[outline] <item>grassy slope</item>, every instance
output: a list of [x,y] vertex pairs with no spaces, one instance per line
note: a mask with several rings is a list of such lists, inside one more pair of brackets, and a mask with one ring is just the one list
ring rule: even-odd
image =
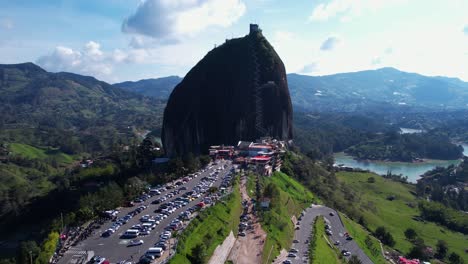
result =
[[185,263],[190,264],[189,258],[187,258],[191,253],[192,249],[197,245],[204,242],[207,246],[207,257],[211,256],[218,245],[222,243],[232,229],[234,234],[237,234],[240,217],[242,210],[240,192],[237,183],[233,188],[233,193],[229,195],[223,202],[219,202],[214,206],[209,208],[200,214],[200,220],[195,219],[190,223],[188,227],[181,236],[177,249],[177,254],[171,259],[170,263],[175,264]]
[[[348,232],[353,238],[354,240],[369,258],[376,264],[383,264],[387,263],[382,255],[379,241],[360,225],[345,216],[345,215],[341,214],[341,218],[345,227]],[[366,238],[368,242],[366,244]]]
[[[47,180],[45,173],[35,169],[18,166],[14,164],[4,164],[0,163],[0,172],[2,183],[0,186],[0,191],[7,191],[15,187],[22,185],[28,185],[35,190],[37,190],[39,195],[45,194],[49,191],[55,187],[51,182]],[[34,178],[34,184],[31,184],[30,178]]]
[[59,163],[65,164],[69,164],[73,162],[73,157],[57,150],[50,149],[50,150],[43,148],[39,148],[24,144],[18,143],[9,143],[10,151],[17,155],[30,159],[36,159],[45,160],[49,158],[54,159]]
[[315,245],[311,252],[313,256],[313,264],[331,264],[335,263],[337,264],[342,263],[336,251],[331,248],[330,247],[325,239],[325,223],[323,217],[318,217],[315,223],[314,231],[316,231],[314,235]]
[[[364,217],[370,229],[374,230],[379,226],[384,226],[390,231],[396,242],[395,248],[403,253],[408,253],[412,245],[404,236],[404,231],[408,228],[413,228],[421,238],[423,238],[426,244],[432,246],[435,250],[435,245],[439,239],[445,240],[448,244],[449,250],[457,253],[468,262],[468,255],[464,253],[467,241],[467,237],[460,233],[451,231],[446,228],[430,222],[419,222],[412,219],[412,217],[420,215],[417,206],[418,199],[410,193],[415,190],[414,186],[399,183],[391,181],[370,173],[363,173],[341,172],[337,174],[340,180],[348,184],[354,191],[360,195],[360,199],[359,203],[355,208],[363,212]],[[374,176],[376,183],[368,183],[367,180],[370,176]],[[393,202],[386,199],[390,195],[395,195],[396,199]],[[415,207],[407,206],[409,204]]]
[[272,200],[271,206],[270,210],[265,212],[262,221],[262,226],[267,234],[262,258],[263,263],[267,263],[276,257],[282,248],[290,248],[294,234],[294,227],[291,221],[291,216],[300,214],[303,209],[310,205],[314,197],[311,192],[306,189],[299,183],[284,173],[276,172],[270,177],[261,177],[263,187],[272,182],[280,189],[280,195],[276,199],[276,201]]

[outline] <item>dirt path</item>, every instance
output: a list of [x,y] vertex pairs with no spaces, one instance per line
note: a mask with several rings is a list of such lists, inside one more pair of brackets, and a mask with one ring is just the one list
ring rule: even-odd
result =
[[283,248],[280,252],[280,253],[273,262],[273,264],[279,264],[283,263],[283,261],[287,259],[288,252],[284,249]]
[[247,192],[246,187],[246,177],[245,175],[241,177],[240,189],[242,198],[247,204],[247,214],[250,219],[249,221],[249,227],[245,230],[246,236],[238,236],[237,240],[232,249],[228,259],[233,261],[236,264],[251,264],[262,263],[262,257],[265,239],[266,239],[266,232],[262,229],[260,224],[257,218],[253,213],[253,204]]
[[226,260],[228,256],[236,241],[236,239],[232,231],[231,231],[229,235],[224,241],[223,243],[216,248],[213,254],[208,263],[209,264],[214,264],[225,263]]

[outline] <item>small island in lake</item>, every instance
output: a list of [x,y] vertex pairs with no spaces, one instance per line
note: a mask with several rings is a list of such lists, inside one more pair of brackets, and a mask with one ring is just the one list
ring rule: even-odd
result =
[[348,148],[344,152],[360,160],[373,160],[405,162],[421,162],[425,159],[452,160],[463,158],[463,147],[452,143],[449,138],[442,135],[429,133],[402,134],[394,132],[390,132],[375,136],[371,139]]

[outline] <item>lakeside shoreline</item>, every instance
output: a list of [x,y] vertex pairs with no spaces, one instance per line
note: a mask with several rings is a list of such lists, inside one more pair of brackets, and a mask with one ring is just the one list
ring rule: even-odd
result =
[[464,158],[462,157],[461,157],[457,159],[446,159],[448,160],[442,159],[434,159],[424,158],[412,161],[398,161],[384,160],[374,159],[376,160],[370,159],[361,159],[354,156],[350,154],[343,152],[337,152],[332,155],[342,155],[347,157],[351,157],[354,160],[359,162],[368,163],[374,163],[395,164],[414,164],[435,163],[442,163],[456,161],[460,161]]
[[438,160],[426,159],[422,162],[399,162],[383,161],[363,160],[355,159],[354,157],[343,152],[334,153],[335,163],[337,165],[343,165],[346,167],[357,169],[367,170],[375,173],[381,175],[385,174],[390,171],[392,174],[407,176],[409,182],[415,183],[424,173],[437,167],[446,167],[452,165],[456,165],[460,163],[462,159],[452,160]]

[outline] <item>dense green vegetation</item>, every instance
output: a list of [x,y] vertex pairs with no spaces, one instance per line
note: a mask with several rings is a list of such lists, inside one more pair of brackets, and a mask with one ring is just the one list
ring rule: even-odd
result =
[[400,134],[396,132],[390,132],[371,140],[358,144],[347,149],[345,152],[354,156],[360,159],[381,160],[400,161],[410,162],[419,159],[425,158],[450,160],[457,159],[462,157],[463,148],[451,143],[449,138],[441,136],[425,133],[419,134]]
[[48,264],[50,259],[55,252],[59,238],[59,233],[57,232],[51,232],[48,236],[44,241],[41,247],[41,250],[38,256],[35,260],[35,264]]
[[418,205],[421,212],[421,215],[424,219],[438,223],[447,227],[452,230],[460,232],[468,235],[468,218],[466,213],[455,210],[447,207],[442,204],[434,202],[420,201]]
[[316,264],[324,264],[343,263],[341,256],[335,250],[331,248],[330,241],[327,241],[325,235],[325,222],[323,216],[321,216],[316,218],[314,223],[312,235],[309,246],[309,250],[310,262]]
[[[294,115],[294,141],[301,151],[314,160],[325,160],[334,153],[343,151],[360,159],[378,160],[401,161],[411,162],[420,159],[443,159],[448,160],[461,158],[463,149],[452,143],[452,140],[460,140],[460,128],[457,133],[444,133],[439,129],[431,129],[424,133],[406,134],[400,134],[400,129],[397,124],[403,120],[408,121],[396,113],[385,115],[370,113],[365,115],[361,113],[300,113]],[[425,124],[430,122],[416,115],[411,116],[416,119],[422,119]],[[433,121],[438,125],[443,125],[443,121]],[[461,119],[453,119],[459,122],[464,123]],[[454,127],[463,127],[463,125],[454,125]],[[410,124],[402,123],[402,126]]]
[[[338,172],[338,176],[339,180],[348,186],[349,197],[353,197],[353,209],[360,217],[355,219],[374,233],[380,227],[384,227],[385,231],[390,233],[395,241],[395,243],[393,247],[404,254],[408,254],[412,251],[414,243],[408,240],[405,235],[405,231],[409,228],[413,229],[419,236],[422,240],[424,245],[428,245],[435,249],[438,240],[442,240],[446,241],[451,252],[454,252],[466,260],[468,256],[464,253],[466,242],[466,235],[453,231],[432,222],[425,222],[419,217],[420,211],[418,207],[419,199],[415,195],[416,186],[397,182],[377,176],[371,173]],[[370,177],[374,177],[375,181],[371,182],[367,181]]]
[[417,183],[417,194],[422,197],[427,198],[433,201],[438,202],[457,210],[468,211],[468,190],[464,187],[467,182],[468,184],[468,158],[466,158],[457,166],[450,166],[446,168],[439,167],[425,173]]
[[379,241],[363,227],[357,223],[353,221],[343,214],[339,214],[347,231],[353,238],[353,239],[369,258],[376,264],[383,264],[387,263],[382,255]]
[[188,226],[179,237],[176,254],[169,263],[175,264],[206,263],[214,251],[216,247],[222,243],[232,230],[233,234],[237,234],[240,217],[242,211],[240,191],[237,180],[233,187],[233,192],[221,201],[201,212]]
[[381,132],[397,131],[397,128],[387,125],[378,117],[370,115],[326,113],[295,113],[294,120],[295,137],[294,140],[295,144],[300,147],[301,151],[311,158],[319,160],[331,155],[335,152],[340,152],[350,147],[369,140],[376,138],[376,133]]
[[[135,150],[141,138],[143,131],[160,127],[163,102],[133,94],[92,78],[69,73],[50,73],[31,63],[10,65],[0,65],[0,96],[2,100],[0,107],[0,171],[2,175],[0,182],[0,223],[15,217],[23,210],[27,211],[32,202],[36,203],[51,192],[61,192],[63,188],[68,188],[71,182],[77,183],[81,173],[77,167],[79,161],[90,157],[97,158],[104,162],[111,153],[121,153],[126,149]],[[91,178],[97,179],[101,172],[97,171]],[[109,174],[119,173],[115,171]]]
[[259,212],[262,228],[267,232],[267,238],[265,242],[262,259],[264,263],[268,263],[277,256],[282,248],[289,248],[292,242],[294,234],[294,225],[291,218],[293,215],[297,217],[303,209],[307,207],[316,199],[312,193],[299,183],[284,173],[276,172],[270,177],[261,177],[260,182],[262,197],[270,199],[270,209]]

